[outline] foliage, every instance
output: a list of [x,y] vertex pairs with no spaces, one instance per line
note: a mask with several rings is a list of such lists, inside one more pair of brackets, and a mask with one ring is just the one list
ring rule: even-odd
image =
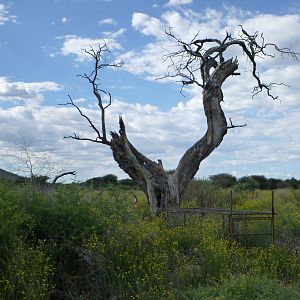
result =
[[259,189],[259,182],[256,180],[251,176],[243,176],[245,177],[241,177],[238,181],[238,186],[239,184],[240,188],[246,191],[253,192],[257,189]]
[[291,188],[296,190],[300,188],[300,181],[294,178],[286,179],[286,180],[275,178],[268,178],[262,175],[258,175],[244,176],[238,179],[230,174],[224,173],[213,175],[209,177],[212,184],[218,187],[226,188],[231,187],[237,188],[235,187],[242,189],[250,191],[257,189],[266,190],[284,189]]
[[110,186],[125,188],[137,188],[137,184],[131,179],[124,179],[118,180],[117,176],[116,176],[112,174],[108,174],[106,175],[101,177],[97,177],[89,179],[82,183],[82,185],[87,187],[94,188],[106,188]]
[[268,180],[265,176],[261,175],[252,175],[251,177],[259,183],[259,189],[265,190],[263,189],[269,189],[269,184]]
[[229,201],[230,197],[230,193],[229,190],[225,190],[219,187],[214,185],[211,181],[207,180],[192,180],[189,184],[184,194],[182,202],[183,202],[183,206],[204,207],[221,207],[228,208]]
[[118,180],[118,184],[122,187],[138,188],[136,187],[138,187],[136,183],[131,179],[127,178],[129,179],[124,179]]
[[[69,186],[59,186],[55,189],[47,190],[30,185],[16,185],[6,182],[0,182],[0,298],[7,299],[253,299],[254,295],[261,295],[261,299],[299,299],[300,269],[295,251],[283,244],[273,247],[257,247],[247,248],[235,242],[229,247],[222,228],[222,220],[212,216],[204,218],[192,217],[186,219],[185,226],[171,226],[169,220],[164,215],[154,218],[150,217],[147,200],[140,191],[134,190],[135,200],[132,191],[111,186],[107,189],[95,190],[74,184]],[[293,234],[299,229],[299,212],[300,208],[299,191],[295,190],[286,191],[277,195],[276,208],[278,212],[276,232],[279,241],[283,232]],[[229,203],[229,191],[214,187],[210,182],[194,181],[189,194],[195,198],[199,189],[203,189],[202,196],[213,207],[214,196],[225,202],[224,207]],[[261,191],[253,198],[248,198],[243,194],[235,192],[235,208],[263,209],[270,207],[270,191]],[[199,201],[187,196],[185,206],[192,206]]]
[[54,270],[49,258],[44,249],[44,245],[42,241],[37,241],[36,245],[31,246],[18,238],[13,245],[13,249],[9,255],[5,270],[0,278],[0,287],[1,285],[0,294],[1,298],[8,299],[31,299],[35,300],[44,299],[50,299],[54,289],[54,285],[52,284],[51,279],[54,273]]
[[236,177],[230,174],[224,173],[220,173],[222,174],[213,175],[209,176],[209,178],[212,182],[215,185],[219,187],[225,188],[232,187],[236,182]]
[[215,286],[205,287],[200,286],[199,288],[189,290],[181,296],[181,300],[194,299],[210,299],[212,300],[217,299],[246,300],[270,300],[268,299],[276,300],[280,300],[284,299],[295,300],[299,299],[299,289],[297,290],[290,286],[286,286],[280,282],[269,278],[265,276],[251,275],[244,274],[246,275],[241,275],[231,276],[222,281],[222,283]]
[[89,179],[83,183],[85,184],[83,185],[89,186],[92,188],[97,188],[106,186],[110,184],[117,184],[118,181],[117,176],[116,176],[112,174],[108,174],[106,175],[101,177],[97,177]]
[[300,188],[300,181],[296,179],[293,177],[291,178],[286,180],[286,182],[291,188],[295,190]]

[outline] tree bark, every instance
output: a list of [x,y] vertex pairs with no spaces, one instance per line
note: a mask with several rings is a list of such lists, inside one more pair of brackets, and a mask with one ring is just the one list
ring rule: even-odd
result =
[[[121,117],[119,122],[120,128],[119,133],[111,132],[111,140],[107,139],[105,119],[105,110],[112,104],[112,98],[109,92],[100,88],[98,75],[101,69],[108,67],[120,67],[123,63],[106,63],[104,58],[109,51],[106,44],[100,45],[97,50],[92,48],[84,51],[94,59],[94,69],[91,73],[82,75],[92,85],[94,94],[98,101],[101,117],[101,130],[98,130],[91,120],[69,96],[69,102],[65,105],[72,105],[88,123],[96,134],[96,138],[82,137],[75,133],[71,136],[64,137],[84,141],[89,141],[106,145],[111,147],[114,158],[119,165],[141,188],[147,196],[152,214],[156,215],[168,208],[179,207],[181,199],[185,189],[197,172],[202,161],[221,143],[229,128],[242,127],[247,125],[234,125],[229,117],[229,127],[220,103],[223,101],[222,84],[231,75],[241,75],[236,72],[238,65],[237,59],[224,60],[224,54],[230,47],[238,47],[245,55],[251,66],[251,72],[256,84],[253,90],[253,96],[263,91],[274,100],[279,98],[272,94],[271,90],[273,86],[284,85],[280,83],[264,83],[258,74],[256,57],[274,57],[274,53],[268,53],[268,49],[273,49],[282,55],[290,56],[297,60],[300,54],[292,51],[288,48],[279,48],[275,43],[266,43],[263,35],[256,32],[251,36],[241,25],[241,31],[237,38],[232,37],[228,32],[223,40],[212,38],[198,39],[197,34],[189,44],[173,35],[170,31],[165,33],[177,42],[179,49],[174,52],[170,52],[167,56],[174,68],[175,74],[167,74],[161,78],[179,78],[183,86],[195,84],[203,89],[202,95],[204,109],[207,120],[207,131],[194,145],[187,150],[180,160],[176,169],[172,172],[166,172],[160,160],[156,162],[149,159],[138,151],[127,138],[125,126]],[[102,102],[109,97],[108,104]],[[180,62],[176,63],[179,58]]]
[[201,161],[205,159],[213,150],[219,146],[227,132],[227,122],[221,106],[223,99],[223,94],[221,88],[224,81],[238,69],[238,61],[231,59],[227,61],[219,63],[211,75],[209,69],[205,70],[205,84],[203,90],[203,101],[204,109],[207,120],[207,130],[203,137],[187,150],[181,159],[175,171],[168,173],[164,170],[163,166],[160,160],[156,162],[149,159],[138,151],[130,142],[127,137],[124,123],[121,117],[119,121],[120,127],[119,133],[112,132],[111,148],[115,160],[124,171],[137,183],[147,196],[152,214],[157,215],[165,209],[170,208],[179,207],[184,190],[195,175],[199,168]]

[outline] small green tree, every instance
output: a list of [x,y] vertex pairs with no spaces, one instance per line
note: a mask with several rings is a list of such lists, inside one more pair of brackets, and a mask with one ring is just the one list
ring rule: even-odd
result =
[[267,178],[265,176],[261,175],[252,175],[251,177],[259,183],[259,189],[269,189],[269,182]]
[[112,174],[108,174],[106,175],[101,177],[97,177],[89,179],[83,184],[92,188],[96,188],[105,187],[109,185],[117,185],[118,183],[118,177]]
[[232,187],[236,182],[236,177],[230,174],[224,173],[219,173],[221,174],[213,175],[209,176],[209,178],[214,185],[224,188]]
[[284,181],[293,189],[298,189],[300,186],[300,181],[296,179],[293,177]]
[[246,191],[254,191],[254,190],[259,188],[259,182],[254,179],[253,177],[249,176],[243,176],[245,177],[241,177],[238,181],[238,184]]
[[279,186],[282,181],[281,179],[273,178],[269,178],[269,187],[272,191],[273,190],[279,187]]

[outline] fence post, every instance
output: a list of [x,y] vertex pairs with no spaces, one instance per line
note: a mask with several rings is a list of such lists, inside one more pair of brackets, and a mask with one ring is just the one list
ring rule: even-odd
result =
[[274,221],[275,217],[274,201],[274,190],[272,190],[272,198],[271,202],[272,208],[272,218],[271,223],[272,229],[271,227],[272,233],[272,243],[274,246],[275,242],[275,219]]
[[232,189],[230,192],[230,213],[228,217],[228,222],[229,238],[229,246],[231,246],[233,238],[233,230],[234,232],[233,223],[232,212],[233,204],[233,200]]

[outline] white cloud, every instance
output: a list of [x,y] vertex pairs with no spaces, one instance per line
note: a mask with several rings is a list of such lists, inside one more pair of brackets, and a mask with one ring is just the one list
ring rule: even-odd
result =
[[126,31],[126,28],[121,28],[115,32],[103,32],[103,36],[104,35],[111,39],[116,39],[123,35]]
[[166,5],[166,6],[173,7],[179,6],[183,5],[190,4],[194,1],[192,0],[169,0],[167,4]]
[[117,24],[116,20],[115,20],[111,18],[106,18],[101,20],[100,19],[99,24],[103,25],[101,24],[110,25],[115,25]]
[[13,82],[9,81],[6,77],[0,77],[0,101],[8,101],[12,102],[21,101],[25,101],[27,104],[36,105],[38,104],[44,99],[43,92],[52,91],[57,91],[63,87],[54,82],[49,81],[41,82],[33,82],[29,83],[23,82]]
[[[232,117],[234,124],[247,123],[247,127],[230,130],[223,142],[201,166],[198,177],[216,173],[237,171],[237,176],[258,173],[255,169],[268,176],[286,177],[288,172],[280,168],[280,163],[291,166],[289,173],[296,177],[300,177],[299,169],[300,137],[299,107],[300,103],[300,66],[290,59],[280,60],[280,56],[273,61],[269,59],[260,62],[260,75],[266,81],[283,81],[292,87],[280,87],[276,90],[283,100],[281,103],[267,99],[266,95],[262,94],[252,99],[251,92],[254,82],[249,73],[249,65],[238,50],[229,55],[239,55],[241,76],[229,78],[223,89],[225,101],[223,105],[227,118]],[[296,46],[295,50],[299,52],[300,38],[296,33],[300,31],[298,16],[292,15],[281,16],[254,14],[237,10],[221,11],[210,9],[200,12],[184,9],[179,11],[166,11],[160,18],[136,12],[131,19],[133,28],[149,38],[154,37],[151,42],[138,50],[132,49],[122,55],[127,71],[145,78],[152,78],[167,71],[167,64],[162,62],[163,51],[170,48],[170,41],[161,35],[170,25],[178,36],[188,41],[199,31],[199,36],[204,37],[210,36],[222,38],[227,31],[237,34],[239,24],[244,24],[246,29],[252,32],[257,30],[264,31],[268,41],[278,42],[284,46]],[[80,178],[85,178],[104,175],[108,173],[115,173],[119,176],[125,176],[114,161],[109,148],[102,145],[70,140],[61,140],[63,136],[76,132],[84,136],[92,137],[93,133],[83,119],[70,107],[36,106],[34,107],[18,106],[0,110],[1,125],[0,136],[0,153],[5,153],[17,143],[18,134],[40,136],[39,145],[47,149],[51,146],[58,160],[67,161],[77,170]],[[126,123],[128,136],[134,145],[142,152],[154,160],[161,159],[167,169],[174,169],[184,151],[203,135],[206,129],[206,120],[203,112],[200,89],[193,88],[188,91],[186,100],[164,112],[154,105],[131,104],[116,99],[107,112],[108,130],[118,130],[118,115],[122,114]],[[21,83],[14,83],[15,89],[6,82],[13,84],[4,78],[0,87],[0,98],[8,100],[35,99],[43,96],[42,83],[27,83],[27,90]],[[61,55],[73,55],[78,62],[84,62],[87,58],[80,49],[95,46],[102,40],[75,36],[66,36],[62,39]],[[74,99],[97,125],[99,118],[99,112],[88,104],[86,98]],[[126,31],[122,28],[116,32],[106,33],[107,40],[111,39],[114,49],[121,50],[121,45],[116,39]]]
[[[165,29],[171,28],[173,34],[184,41],[189,42],[197,35],[201,38],[212,37],[222,39],[226,36],[226,32],[232,33],[232,37],[238,37],[240,32],[239,24],[242,24],[247,31],[251,33],[258,31],[264,33],[266,42],[273,42],[279,45],[279,47],[289,47],[296,50],[300,48],[300,37],[298,33],[300,30],[300,15],[281,15],[283,16],[260,14],[258,13],[254,14],[247,11],[243,11],[234,7],[224,6],[223,10],[207,9],[200,12],[195,12],[190,9],[182,9],[180,12],[171,10],[163,13],[160,18],[155,18],[145,14],[138,13],[134,13],[132,17],[132,27],[136,30],[145,35],[150,35],[154,37],[153,41],[138,51],[132,50],[122,55],[127,58],[128,66],[128,70],[136,74],[142,74],[147,78],[152,78],[159,74],[157,70],[167,72],[167,63],[163,64],[160,57],[166,53],[162,51],[168,50],[172,51],[172,45],[176,44],[174,40],[168,39],[164,33]],[[296,64],[290,56],[283,59],[278,53],[275,58],[268,57],[264,59],[258,59],[261,74],[267,68],[273,68],[273,74],[276,74],[276,68]],[[242,54],[241,49],[233,48],[228,53],[230,57],[238,56],[240,65],[240,69],[243,73],[250,70],[250,64],[246,62],[245,58]],[[274,53],[272,48],[269,53]]]
[[[111,173],[116,173],[116,164],[113,159],[110,150],[104,146],[70,140],[61,140],[64,135],[71,135],[74,131],[82,136],[94,137],[93,133],[84,119],[80,117],[76,110],[70,107],[48,107],[42,106],[31,109],[16,107],[6,110],[0,110],[0,117],[6,125],[5,131],[0,132],[0,140],[12,145],[16,142],[20,134],[27,136],[33,134],[41,139],[38,145],[45,149],[51,145],[58,160],[70,162],[78,171],[80,178],[104,175],[111,169]],[[113,104],[107,112],[107,130],[118,130],[118,115],[122,113],[129,136],[134,145],[146,155],[155,160],[159,158],[164,159],[165,166],[169,168],[174,167],[178,160],[180,153],[184,152],[185,147],[192,144],[199,134],[199,128],[203,131],[204,128],[199,127],[199,121],[200,108],[191,110],[182,108],[174,113],[174,111],[162,112],[156,106],[136,104],[129,104],[122,101],[114,100]],[[94,123],[98,125],[98,109],[83,108],[84,112],[90,116]],[[103,161],[107,162],[108,168],[102,169],[104,166]],[[160,143],[148,143],[149,139]],[[124,177],[121,171],[117,174]],[[94,165],[99,165],[98,170]],[[20,122],[24,125],[20,128]],[[177,136],[182,137],[177,140]],[[77,154],[72,156],[72,152]]]
[[74,35],[69,35],[62,37],[58,37],[63,40],[63,45],[61,48],[59,53],[65,56],[71,55],[74,56],[77,62],[83,62],[90,59],[92,58],[82,50],[86,49],[96,48],[100,45],[107,44],[111,50],[118,50],[122,49],[121,44],[116,40],[116,36],[111,36],[108,38],[98,38],[94,39],[90,38],[86,38]]
[[66,17],[62,17],[60,21],[62,21],[60,22],[64,24],[69,22],[70,20]]
[[[200,170],[199,176],[204,176],[229,170],[234,166],[240,166],[236,175],[241,176],[251,172],[253,166],[259,167],[266,176],[276,162],[293,163],[299,161],[300,145],[299,105],[291,110],[289,106],[261,98],[245,104],[245,109],[240,109],[227,111],[227,117],[231,116],[236,124],[247,121],[248,127],[229,131],[223,142],[203,164]],[[104,175],[110,172],[122,177],[127,176],[117,166],[112,157],[110,149],[102,145],[71,140],[62,140],[63,135],[71,135],[74,131],[82,136],[93,137],[94,133],[73,107],[37,106],[31,107],[17,106],[12,108],[0,109],[1,126],[0,141],[2,155],[12,150],[19,141],[20,135],[30,138],[34,136],[37,142],[38,148],[45,151],[50,148],[54,150],[55,160],[61,162],[66,162],[78,171],[78,178],[81,179]],[[203,111],[200,90],[197,95],[188,101],[180,103],[167,111],[161,111],[158,107],[147,104],[131,104],[118,100],[114,100],[112,105],[107,111],[107,131],[118,131],[118,116],[122,113],[127,129],[128,137],[139,150],[153,160],[162,159],[165,167],[169,169],[175,168],[182,154],[197,140],[202,136],[206,129],[206,121]],[[99,123],[99,111],[95,108],[87,108],[83,106],[83,110],[95,124]],[[237,90],[236,99],[225,97],[225,104],[231,105],[239,100],[240,93]],[[35,87],[40,93],[43,89],[41,83],[28,83],[29,90]],[[80,98],[73,101],[80,105],[87,105],[87,99]],[[285,172],[275,169],[279,177],[286,177]],[[297,177],[299,173],[292,173]]]
[[247,18],[243,25],[248,30],[251,32],[255,32],[256,30],[260,30],[264,35],[265,39],[275,41],[281,47],[290,47],[295,46],[294,42],[299,43],[300,17],[300,15],[283,15],[281,16],[269,14],[259,14],[251,18]]
[[146,35],[153,35],[157,37],[160,37],[164,35],[165,26],[164,25],[159,19],[155,18],[143,13],[134,13],[132,17],[132,27],[137,30]]
[[136,75],[142,75],[151,79],[153,79],[162,75],[166,73],[167,67],[169,63],[163,61],[164,49],[164,43],[159,44],[157,43],[155,44],[149,44],[142,49],[142,50],[138,52],[133,50],[126,53],[120,56],[120,57],[124,63],[124,69]]
[[15,15],[11,15],[9,11],[8,10],[7,6],[3,5],[5,4],[0,3],[0,26],[5,24],[5,23],[10,21],[16,23],[16,21],[17,17]]
[[[279,96],[282,102],[270,100],[264,92],[252,99],[251,91],[256,83],[250,72],[251,66],[238,48],[230,52],[228,57],[238,56],[241,76],[229,78],[223,88],[225,101],[223,105],[227,118],[232,117],[234,124],[249,124],[246,128],[231,130],[220,147],[204,164],[212,171],[216,163],[226,170],[234,165],[238,166],[238,175],[253,174],[253,170],[258,167],[267,176],[272,176],[272,172],[282,177],[287,176],[287,172],[276,165],[276,161],[289,165],[294,175],[300,177],[299,172],[295,166],[295,162],[299,162],[300,144],[299,135],[300,129],[299,116],[300,94],[300,67],[298,62],[289,57],[282,58],[280,54],[274,58],[258,59],[258,68],[263,82],[284,82],[290,87],[282,86],[274,88],[274,94]],[[258,31],[263,32],[267,42],[273,42],[282,47],[289,47],[299,53],[300,45],[300,15],[276,15],[252,13],[232,7],[225,7],[224,10],[207,9],[201,12],[195,12],[191,10],[167,11],[159,18],[143,14],[134,14],[132,18],[132,27],[145,35],[150,35],[154,37],[153,41],[138,50],[132,50],[122,55],[126,70],[132,73],[148,79],[152,79],[167,72],[167,64],[162,61],[162,57],[166,48],[171,50],[170,41],[160,35],[159,32],[163,32],[165,28],[171,27],[175,35],[187,42],[198,33],[200,37],[216,37],[221,39],[225,36],[227,30],[237,37],[240,30],[239,24],[243,24],[244,28],[251,33]],[[183,117],[189,119],[189,111],[195,109],[200,115],[201,105],[198,99],[195,97],[185,103],[180,103],[169,111],[177,115],[181,112]],[[192,88],[189,95],[199,95],[199,91]],[[187,125],[187,128],[197,128],[198,122]],[[180,155],[178,150],[174,150],[177,159]],[[200,170],[201,174],[209,175],[206,171]],[[221,172],[216,168],[211,174]]]

